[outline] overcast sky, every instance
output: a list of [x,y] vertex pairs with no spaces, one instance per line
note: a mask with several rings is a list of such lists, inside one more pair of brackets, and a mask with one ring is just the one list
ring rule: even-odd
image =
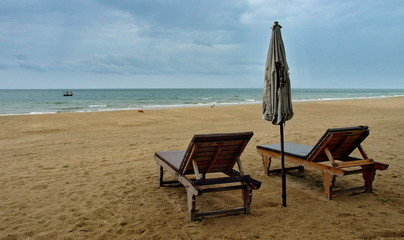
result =
[[289,66],[292,88],[404,88],[404,0],[282,0],[77,0],[59,1],[51,0],[0,0],[0,88],[58,88],[62,89],[87,88],[223,88],[237,87],[258,88],[263,86],[264,69],[272,23],[276,20],[280,22]]

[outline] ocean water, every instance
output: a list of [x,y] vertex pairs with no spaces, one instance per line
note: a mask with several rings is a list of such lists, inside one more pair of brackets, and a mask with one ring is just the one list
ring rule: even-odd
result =
[[[262,101],[262,89],[255,89],[247,88],[245,89],[80,89],[72,90],[74,95],[70,97],[63,96],[64,90],[51,89],[37,90],[0,90],[0,115],[43,114],[48,113],[71,112],[90,112],[145,109],[156,109],[186,107],[195,107],[199,106],[203,107],[227,105],[252,104],[260,104]],[[293,101],[317,101],[351,99],[376,98],[400,96],[404,96],[404,89],[292,89],[292,97]]]

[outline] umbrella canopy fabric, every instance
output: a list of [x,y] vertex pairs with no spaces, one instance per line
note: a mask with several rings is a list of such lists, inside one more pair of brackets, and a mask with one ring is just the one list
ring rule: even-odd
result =
[[263,119],[272,122],[272,124],[277,125],[284,124],[286,120],[290,120],[293,116],[291,96],[291,91],[288,65],[286,59],[286,55],[281,33],[281,27],[276,21],[272,28],[272,33],[267,57],[265,75],[263,99]]
[[276,21],[272,28],[272,33],[267,57],[265,75],[263,101],[263,119],[271,122],[275,125],[280,125],[281,149],[282,191],[282,203],[283,207],[286,207],[286,171],[284,161],[284,137],[283,128],[286,121],[291,119],[293,115],[291,96],[291,91],[288,65],[286,59],[286,55],[280,29],[282,28]]

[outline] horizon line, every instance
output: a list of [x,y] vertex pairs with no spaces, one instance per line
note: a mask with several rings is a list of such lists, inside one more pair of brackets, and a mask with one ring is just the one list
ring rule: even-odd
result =
[[[181,87],[171,88],[160,88],[156,87],[158,88],[0,88],[0,90],[60,90],[64,91],[71,90],[149,90],[154,89],[163,90],[168,89],[166,90],[173,89],[171,90],[178,89],[231,89],[263,89],[263,87],[222,87],[212,88],[208,87],[196,88]],[[404,90],[404,88],[334,88],[330,87],[328,88],[304,87],[301,87],[297,88],[291,88],[291,90],[296,89],[306,89],[327,90]]]

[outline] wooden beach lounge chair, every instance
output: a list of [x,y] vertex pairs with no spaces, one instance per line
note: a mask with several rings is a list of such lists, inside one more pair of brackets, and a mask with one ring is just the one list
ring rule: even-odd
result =
[[[295,143],[285,143],[285,163],[290,163],[298,165],[285,170],[299,169],[302,173],[305,167],[320,171],[322,173],[325,196],[330,201],[333,194],[363,190],[366,192],[371,192],[376,169],[377,170],[384,170],[388,168],[387,164],[376,162],[369,158],[361,146],[362,141],[369,135],[369,128],[366,126],[328,129],[314,147]],[[270,167],[272,158],[281,159],[281,153],[279,144],[265,145],[257,146],[257,151],[261,154],[266,174],[269,175],[274,172],[280,172],[280,169],[270,170]],[[332,191],[335,181],[336,176],[342,176],[361,173],[364,180],[364,186],[348,189],[336,191]],[[362,158],[356,158],[349,155],[357,148]]]
[[[159,151],[155,153],[155,158],[158,168],[158,182],[159,186],[163,186],[167,184],[180,183],[185,186],[187,192],[189,220],[193,221],[202,216],[232,214],[239,213],[250,214],[250,204],[252,200],[252,190],[259,189],[261,183],[245,174],[240,159],[240,155],[253,135],[252,131],[242,133],[202,134],[194,136],[186,151]],[[217,210],[205,212],[199,212],[195,209],[196,197],[204,193],[231,190],[237,189],[242,189],[242,199],[244,203],[243,207],[226,210]],[[172,174],[178,181],[163,181],[163,170],[165,170]],[[237,162],[239,171],[232,170]],[[208,174],[215,176],[208,179]]]

